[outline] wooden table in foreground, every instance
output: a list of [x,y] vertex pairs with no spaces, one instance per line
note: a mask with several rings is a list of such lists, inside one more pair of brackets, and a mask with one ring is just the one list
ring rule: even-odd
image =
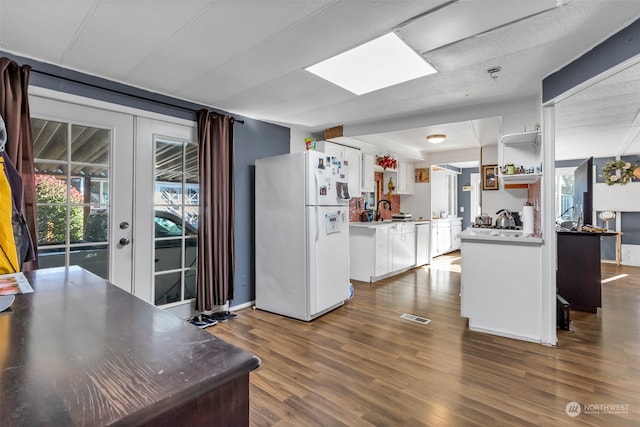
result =
[[245,426],[249,424],[249,372],[260,366],[258,358],[201,330],[174,316],[131,295],[106,281],[79,267],[40,270],[26,273],[35,293],[18,295],[11,309],[0,314],[0,427],[45,425],[68,426],[142,425],[165,426],[198,425]]

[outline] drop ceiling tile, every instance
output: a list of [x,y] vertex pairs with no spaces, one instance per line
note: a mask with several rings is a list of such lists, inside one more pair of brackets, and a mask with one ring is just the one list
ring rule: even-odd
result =
[[[367,3],[367,7],[363,7],[361,2],[336,2],[283,31],[253,48],[240,53],[228,62],[200,77],[180,90],[189,97],[198,96],[203,86],[207,89],[207,96],[215,97],[215,101],[227,98],[257,85],[316,63],[390,31],[400,22],[408,19],[428,9],[439,2],[433,1],[407,2],[397,1]],[[233,76],[233,84],[228,85],[216,80],[220,76]]]
[[503,0],[493,0],[477,1],[461,0],[414,20],[400,28],[398,32],[401,38],[421,54],[507,24],[534,14],[553,8],[557,5],[557,0],[529,0],[525,1]]
[[275,8],[271,2],[257,1],[227,2],[218,2],[199,17],[187,28],[166,42],[164,46],[146,59],[127,77],[140,84],[150,83],[157,88],[165,88],[168,92],[173,93],[217,67],[222,65],[252,48],[259,49],[259,45],[307,17],[316,13],[328,4],[329,0],[309,2],[282,2]]
[[64,58],[64,63],[69,66],[116,79],[121,80],[146,57],[158,49],[171,37],[209,5],[207,1],[122,2],[116,1],[100,2],[93,13],[89,15],[79,36]]
[[55,63],[59,63],[69,44],[73,39],[76,32],[81,26],[84,18],[91,9],[92,1],[64,2],[52,2],[16,0],[0,0],[0,48],[19,53],[24,53],[31,57]]

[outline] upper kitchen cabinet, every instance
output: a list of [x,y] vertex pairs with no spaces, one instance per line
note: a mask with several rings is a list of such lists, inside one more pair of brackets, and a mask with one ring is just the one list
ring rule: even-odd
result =
[[375,155],[371,153],[363,152],[361,154],[361,191],[364,192],[370,193],[375,191],[375,173],[374,169],[375,165]]
[[398,173],[396,187],[396,192],[399,194],[414,194],[415,171],[414,164],[407,162],[398,162]]
[[499,158],[500,170],[500,178],[505,185],[512,184],[529,184],[537,182],[541,176],[541,133],[538,131],[504,135],[500,142]]
[[[384,175],[385,191],[386,193],[386,186],[390,179],[393,183],[394,188],[393,193],[401,195],[414,194],[415,169],[413,163],[398,161],[396,169],[388,169],[384,170]],[[380,171],[383,169],[378,167]]]

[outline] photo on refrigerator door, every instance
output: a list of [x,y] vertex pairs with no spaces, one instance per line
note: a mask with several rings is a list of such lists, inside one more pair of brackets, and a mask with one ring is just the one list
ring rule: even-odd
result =
[[336,182],[336,187],[337,191],[338,199],[343,200],[349,200],[350,198],[349,192],[348,189],[348,183],[346,182]]

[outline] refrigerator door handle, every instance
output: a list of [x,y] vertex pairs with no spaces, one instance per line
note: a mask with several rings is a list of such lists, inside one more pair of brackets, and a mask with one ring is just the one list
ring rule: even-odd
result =
[[315,242],[318,242],[319,236],[319,227],[320,220],[318,214],[318,208],[316,205],[315,209],[316,225],[316,229]]

